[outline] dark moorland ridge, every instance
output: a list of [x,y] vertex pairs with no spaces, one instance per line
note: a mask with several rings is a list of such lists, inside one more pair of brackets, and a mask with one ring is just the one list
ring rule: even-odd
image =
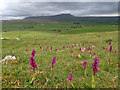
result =
[[70,14],[58,14],[60,15],[46,16],[34,16],[23,18],[26,19],[46,19],[53,20],[66,21],[75,21],[79,20],[77,21],[81,20],[85,21],[83,20],[95,20],[93,19],[99,20],[100,19],[109,21],[114,20],[118,20],[118,16],[113,16],[109,17],[111,16],[107,17],[109,16],[103,17],[97,17],[93,16],[89,17],[85,16],[87,17],[77,17]]

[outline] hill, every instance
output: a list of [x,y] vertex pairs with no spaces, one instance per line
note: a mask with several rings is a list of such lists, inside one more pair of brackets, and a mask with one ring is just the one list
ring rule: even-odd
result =
[[71,20],[75,18],[76,17],[70,14],[58,14],[60,15],[47,16],[37,16],[27,17],[23,19],[44,19],[55,20],[66,21]]
[[33,16],[24,18],[24,20],[26,20],[33,19],[31,20],[35,19],[39,20],[37,19],[42,19],[53,20],[60,21],[71,22],[69,21],[74,22],[84,23],[83,22],[91,23],[106,24],[117,24],[118,22],[118,17],[114,16],[113,18],[112,16],[110,17],[105,16],[107,17],[94,17],[96,16],[92,17],[94,16],[90,17],[77,17],[70,14],[57,14],[59,15],[47,16]]

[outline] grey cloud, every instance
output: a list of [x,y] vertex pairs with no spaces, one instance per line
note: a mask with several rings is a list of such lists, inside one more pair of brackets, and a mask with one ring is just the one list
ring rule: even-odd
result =
[[6,0],[4,1],[11,2],[119,2],[119,0],[96,0],[98,1],[94,0]]
[[93,15],[104,15],[113,14],[117,14],[118,10],[118,3],[116,2],[23,2],[25,3],[21,2],[22,3],[18,2],[10,2],[8,6],[7,7],[3,9],[2,16],[5,18],[10,17],[14,18],[12,17],[21,17],[21,18],[29,16],[40,16],[44,15],[45,16],[50,15],[54,15],[62,13],[69,13],[76,16]]

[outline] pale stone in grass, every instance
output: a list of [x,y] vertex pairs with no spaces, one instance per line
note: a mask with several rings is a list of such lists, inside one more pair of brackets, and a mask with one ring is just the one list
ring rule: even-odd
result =
[[0,39],[4,39],[6,38],[2,38]]
[[21,40],[19,38],[15,38],[17,40]]
[[0,59],[0,63],[7,60],[15,60],[17,58],[15,56],[9,55],[7,56],[5,56],[5,58],[1,60]]

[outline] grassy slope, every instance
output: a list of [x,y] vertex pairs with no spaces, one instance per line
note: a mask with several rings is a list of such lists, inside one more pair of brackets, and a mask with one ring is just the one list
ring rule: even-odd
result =
[[93,26],[86,26],[82,28],[78,28],[70,30],[65,30],[59,33],[68,34],[76,34],[80,33],[93,32],[103,32],[116,31],[118,30],[118,27],[117,26],[105,25],[97,25]]
[[[17,60],[9,61],[3,63],[2,70],[2,83],[3,87],[32,87],[43,87],[41,88],[48,87],[67,87],[65,86],[71,87],[70,84],[67,84],[68,78],[70,74],[73,74],[73,79],[72,81],[75,87],[79,87],[82,88],[84,87],[84,83],[87,82],[90,86],[91,84],[91,76],[93,72],[91,66],[93,62],[93,58],[91,58],[88,51],[81,53],[80,54],[79,48],[78,46],[73,48],[73,55],[69,54],[71,50],[72,49],[62,49],[63,46],[71,46],[76,43],[77,44],[81,44],[81,47],[83,47],[82,44],[89,45],[96,43],[96,47],[91,52],[95,52],[100,61],[99,70],[99,72],[95,78],[96,86],[98,88],[107,88],[111,87],[114,88],[118,86],[118,59],[117,54],[113,53],[107,53],[109,52],[104,50],[103,51],[102,46],[107,47],[109,47],[109,44],[105,42],[110,39],[112,40],[113,50],[117,50],[118,52],[118,36],[117,31],[111,32],[101,32],[97,33],[97,32],[92,33],[76,34],[71,34],[67,35],[63,34],[56,36],[56,33],[51,33],[39,32],[35,31],[37,32],[17,32],[3,33],[3,37],[9,38],[9,40],[2,40],[3,47],[1,48],[3,49],[2,54],[2,58],[3,58],[7,55],[15,55],[17,58]],[[36,68],[36,79],[32,85],[28,85],[32,78],[34,73],[30,70],[30,66],[29,57],[31,56],[31,52],[34,48],[37,51],[35,55],[35,60],[37,64],[38,68],[37,70]],[[56,62],[54,65],[54,73],[53,77],[51,81],[48,81],[47,85],[44,85],[48,77],[49,79],[49,66],[51,65],[51,61],[53,57],[56,57]],[[83,60],[87,60],[87,76],[85,80],[84,76],[84,72],[82,64]],[[45,50],[47,46],[49,47],[53,47],[54,50],[55,46],[58,50],[59,51],[52,50],[44,51],[40,49],[40,45],[42,45]],[[74,55],[79,54],[83,57],[78,59],[77,59]],[[19,41],[12,39],[15,37],[19,37],[21,39]],[[108,64],[108,59],[112,60],[110,64]],[[24,51],[28,48],[28,52]]]
[[[111,20],[111,18],[109,22],[109,20],[103,20],[105,19],[101,20],[101,19],[97,21],[95,18],[95,20],[93,19],[89,20],[85,19],[86,20],[76,21],[72,21],[68,22],[62,21],[44,20],[45,21],[37,20],[39,21],[35,20],[36,21],[23,20],[7,21],[3,21],[3,25],[2,26],[3,32],[6,31],[45,31],[50,32],[48,31],[55,33],[53,32],[58,33],[66,33],[70,34],[87,32],[97,32],[95,31],[99,32],[104,31],[102,32],[107,31],[116,31],[117,29],[117,25],[114,25],[117,23],[116,19]],[[73,23],[78,23],[78,22],[81,24],[75,24]],[[53,23],[56,22],[58,23]],[[101,22],[103,23],[100,23]],[[60,30],[62,31],[59,31]]]

